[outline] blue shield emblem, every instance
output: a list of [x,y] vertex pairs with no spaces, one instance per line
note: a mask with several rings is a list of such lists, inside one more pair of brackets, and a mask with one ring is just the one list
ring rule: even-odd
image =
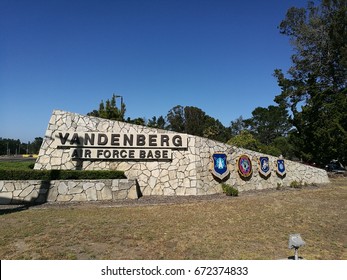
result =
[[271,172],[269,158],[265,156],[263,157],[259,157],[259,162],[258,160],[259,168],[259,173],[264,176],[266,177],[270,175]]
[[214,153],[212,157],[213,161],[213,165],[212,174],[222,180],[223,179],[229,174],[229,171],[227,165],[227,158],[226,154],[220,153]]
[[276,172],[281,176],[284,176],[286,174],[285,161],[282,159],[277,159],[276,165],[277,163],[277,168]]

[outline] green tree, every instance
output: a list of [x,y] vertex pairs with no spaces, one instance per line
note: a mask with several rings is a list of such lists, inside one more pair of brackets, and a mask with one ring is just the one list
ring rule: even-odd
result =
[[346,164],[347,158],[347,122],[346,118],[347,106],[347,94],[346,90],[347,78],[347,48],[346,44],[347,32],[347,9],[346,0],[323,0],[318,7],[310,1],[306,9],[292,8],[288,10],[285,18],[280,25],[280,32],[289,37],[294,49],[294,53],[292,57],[292,66],[288,71],[287,75],[283,74],[282,70],[276,69],[274,74],[282,91],[275,99],[278,104],[291,110],[292,123],[297,131],[291,135],[291,140],[296,149],[296,156],[306,161],[310,161],[322,165],[331,159],[336,157]]
[[217,120],[212,117],[208,116],[206,116],[204,123],[203,137],[211,139],[222,142],[227,142],[230,138],[231,136],[230,129],[226,127],[217,119]]
[[38,154],[42,144],[43,140],[43,138],[41,137],[35,137],[34,141],[31,144],[30,142],[26,145],[28,145],[28,151],[29,153]]
[[203,134],[205,126],[205,121],[207,117],[205,112],[203,111],[199,108],[190,106],[185,106],[184,109],[185,130],[186,133],[199,136],[203,136]]
[[159,116],[158,118],[155,116],[153,116],[152,119],[148,120],[147,125],[149,127],[163,129],[167,128],[166,127],[166,122],[164,117],[163,116]]
[[180,105],[178,105],[169,110],[169,111],[167,115],[168,126],[166,127],[170,130],[181,133],[182,132],[186,132],[185,129],[185,122],[184,107]]
[[274,140],[278,137],[282,136],[286,136],[292,126],[289,120],[289,116],[287,111],[284,106],[273,106],[271,105],[266,108],[258,107],[252,111],[252,118],[245,120],[244,122],[255,137],[257,139],[263,144],[268,145],[272,144]]
[[173,108],[168,112],[167,116],[168,124],[167,128],[174,131],[187,133],[193,135],[204,137],[218,141],[225,142],[231,137],[229,129],[224,127],[220,121],[213,118],[208,115],[202,110],[199,108],[191,106],[184,107],[179,105]]
[[103,99],[99,105],[99,109],[88,113],[87,115],[89,116],[93,116],[112,120],[120,121],[124,121],[124,117],[126,109],[126,107],[123,101],[123,99],[121,96],[121,104],[119,108],[117,106],[116,101],[117,97],[120,97],[113,94],[111,99],[107,99],[104,103]]
[[227,144],[243,148],[255,151],[261,151],[261,144],[249,131],[245,130],[243,130],[237,135],[232,137],[227,143]]
[[246,126],[245,121],[241,115],[240,117],[236,119],[230,123],[230,132],[233,137],[241,133],[241,131],[246,130],[247,128],[247,124]]
[[126,121],[127,123],[131,123],[132,124],[144,126],[146,125],[146,121],[145,118],[137,117],[139,118],[131,119],[128,117]]

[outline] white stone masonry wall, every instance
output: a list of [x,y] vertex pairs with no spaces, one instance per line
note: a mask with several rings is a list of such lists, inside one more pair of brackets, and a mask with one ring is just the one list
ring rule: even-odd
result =
[[[275,157],[269,156],[272,171],[269,177],[263,178],[258,174],[257,158],[264,155],[256,152],[231,146],[204,138],[188,135],[188,148],[184,150],[173,150],[172,161],[119,161],[115,160],[105,161],[71,161],[69,150],[53,148],[53,136],[56,131],[65,131],[88,132],[139,133],[145,134],[152,133],[174,133],[152,128],[71,113],[57,110],[53,112],[46,133],[45,138],[35,165],[35,169],[73,169],[96,170],[123,170],[128,179],[137,180],[143,195],[202,195],[222,193],[220,182],[210,173],[211,163],[211,157],[213,153],[220,152],[227,154],[228,167],[230,171],[230,175],[225,182],[235,187],[240,191],[268,189],[280,186],[289,186],[291,182],[296,181],[303,184],[313,184],[328,183],[329,181],[326,171],[287,160],[285,161],[287,174],[284,178],[277,176],[275,169]],[[252,158],[253,172],[251,177],[246,180],[241,178],[237,172],[236,163],[238,156],[245,154]]]
[[101,180],[55,180],[47,182],[47,181],[34,180],[22,181],[0,181],[0,204],[15,204],[30,203],[35,204],[49,202],[98,201],[109,201],[123,199],[137,199],[138,195],[136,187],[136,183],[134,180],[122,179],[113,180],[111,179],[103,179]]

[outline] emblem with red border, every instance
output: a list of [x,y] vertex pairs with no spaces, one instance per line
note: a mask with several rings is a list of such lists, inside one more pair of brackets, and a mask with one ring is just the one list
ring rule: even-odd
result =
[[250,158],[246,155],[244,154],[240,156],[237,161],[237,165],[239,174],[243,177],[249,177],[252,173],[252,164]]

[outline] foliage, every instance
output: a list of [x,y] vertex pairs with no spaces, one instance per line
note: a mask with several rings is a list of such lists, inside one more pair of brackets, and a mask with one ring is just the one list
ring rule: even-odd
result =
[[[126,109],[125,103],[123,101],[123,97],[113,94],[111,99],[107,99],[104,103],[103,99],[99,105],[99,109],[88,113],[87,115],[90,116],[98,117],[113,120],[120,121],[124,121],[124,117]],[[120,108],[117,107],[116,100],[119,96],[121,99],[121,103]]]
[[84,179],[122,179],[126,178],[123,171],[89,171],[67,170],[31,170],[9,169],[7,170],[0,170],[0,180],[42,180],[46,181],[53,180],[61,180]]
[[243,148],[251,150],[257,151],[260,149],[261,143],[247,130],[242,130],[241,133],[231,138],[227,143],[227,144]]
[[293,181],[290,183],[290,187],[293,188],[302,188],[302,183],[301,182]]
[[223,191],[227,196],[238,196],[238,190],[235,188],[229,185],[229,184],[224,183],[222,184],[221,184]]
[[152,119],[148,120],[147,125],[149,127],[161,129],[165,129],[166,125],[166,122],[164,117],[163,116],[159,116],[158,118],[155,116],[153,116]]
[[275,99],[278,104],[291,110],[292,123],[296,130],[291,136],[291,142],[296,149],[295,153],[297,157],[309,162],[314,162],[322,166],[332,159],[339,159],[342,163],[347,163],[347,93],[346,89],[347,79],[347,48],[346,43],[347,33],[346,0],[323,0],[319,6],[315,6],[313,2],[309,2],[307,9],[292,8],[288,10],[285,18],[280,25],[280,32],[289,37],[296,53],[292,56],[292,66],[288,71],[288,76],[283,75],[282,70],[276,69],[275,74],[282,91]]
[[183,133],[187,133],[193,135],[204,137],[218,141],[225,142],[230,138],[230,130],[224,126],[221,122],[206,114],[204,111],[197,107],[189,106],[184,107],[180,105],[178,105],[169,110],[167,117],[167,129],[177,132]]
[[137,125],[145,126],[146,124],[146,120],[144,118],[140,118],[139,116],[139,118],[131,119],[128,117],[126,121],[128,123],[129,123]]
[[0,155],[4,155],[25,154],[37,154],[39,151],[44,138],[41,137],[36,137],[33,142],[24,143],[19,140],[4,138],[0,138]]
[[249,128],[249,129],[256,138],[258,140],[264,145],[268,145],[272,144],[275,139],[282,136],[286,136],[292,126],[289,121],[288,112],[284,106],[273,106],[271,105],[266,108],[258,107],[252,111],[252,118],[248,119],[244,121]]
[[232,137],[228,142],[229,144],[264,153],[275,156],[283,155],[289,158],[293,158],[293,152],[287,136],[292,126],[290,122],[287,110],[282,106],[273,106],[271,105],[266,108],[258,107],[252,112],[252,117],[248,119],[243,119],[241,116],[230,124],[230,130]]
[[181,132],[185,132],[185,124],[184,107],[180,105],[178,105],[169,110],[169,111],[167,115],[168,126],[166,127],[170,130],[181,133]]
[[233,137],[240,134],[242,131],[247,129],[247,124],[246,126],[245,121],[241,115],[240,117],[236,119],[230,123],[230,132],[232,137]]

